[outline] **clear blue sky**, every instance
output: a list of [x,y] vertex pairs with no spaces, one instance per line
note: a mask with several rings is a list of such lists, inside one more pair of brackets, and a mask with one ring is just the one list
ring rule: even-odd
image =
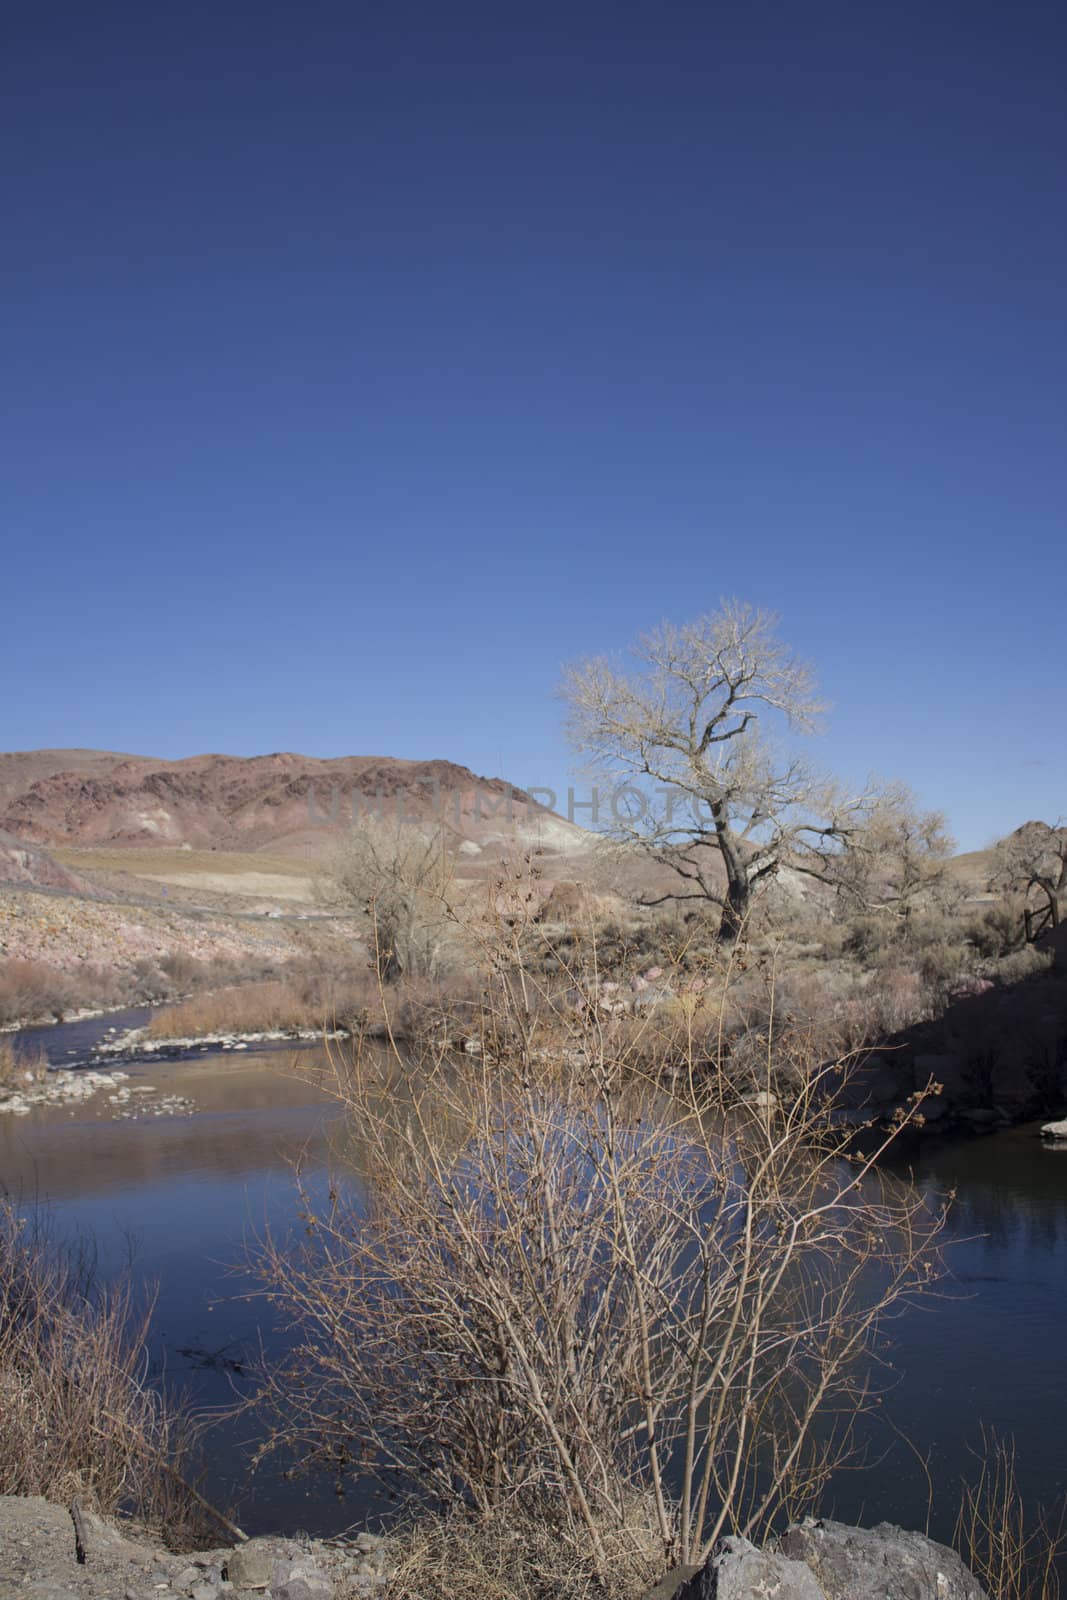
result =
[[445,756],[525,784],[567,781],[555,686],[562,660],[619,646],[659,619],[686,620],[730,594],[782,611],[784,636],[816,661],[834,713],[821,758],[852,777],[872,769],[908,780],[974,846],[1028,816],[1067,812],[1064,649],[1067,480],[1067,10],[1055,0],[811,0],[318,3],[36,3],[4,8],[0,118],[2,193],[2,747],[95,746],[175,756],[208,750]]

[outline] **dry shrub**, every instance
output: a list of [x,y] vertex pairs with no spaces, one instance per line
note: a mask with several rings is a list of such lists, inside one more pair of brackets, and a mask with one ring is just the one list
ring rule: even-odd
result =
[[842,1066],[823,1067],[796,1032],[779,1043],[771,1017],[743,1085],[764,1082],[760,1095],[741,1094],[722,1052],[701,1055],[671,1039],[669,1063],[639,1064],[631,1018],[603,1011],[599,990],[568,969],[551,985],[527,959],[529,927],[515,918],[486,950],[489,974],[465,1051],[451,1051],[451,1030],[429,1032],[389,1051],[360,1041],[333,1052],[334,1089],[345,1111],[329,1194],[304,1188],[300,1231],[259,1243],[262,1292],[294,1330],[291,1359],[262,1375],[260,1398],[272,1423],[266,1442],[335,1475],[375,1472],[421,1502],[461,1503],[474,1517],[536,1526],[604,1583],[616,1543],[651,1525],[659,1565],[704,1558],[724,1531],[760,1537],[784,1517],[814,1505],[833,1468],[849,1455],[849,1435],[818,1424],[862,1411],[882,1319],[937,1275],[940,1207],[877,1170],[878,1148],[860,1159],[830,1114]]
[[173,951],[162,956],[158,964],[162,973],[178,991],[188,991],[195,987],[205,977],[205,965],[198,959],[183,951]]
[[963,925],[963,933],[980,957],[988,959],[1001,957],[1020,947],[1024,940],[1024,921],[1021,901],[1013,900],[995,904],[968,918]]
[[1067,1545],[1067,1498],[1054,1513],[1039,1507],[1033,1512],[1025,1507],[1018,1481],[1015,1442],[999,1438],[994,1432],[983,1430],[983,1446],[975,1479],[962,1485],[960,1506],[954,1538],[957,1549],[992,1600],[1058,1600],[1061,1590],[1058,1568]]
[[274,968],[262,961],[225,958],[199,960],[179,951],[155,959],[141,958],[129,967],[109,967],[87,963],[70,970],[56,968],[46,963],[18,958],[0,962],[0,1027],[46,1019],[61,1021],[78,1011],[97,1011],[153,1002],[265,974]]
[[136,1315],[130,1285],[100,1288],[84,1260],[59,1248],[39,1224],[20,1216],[12,1202],[0,1200],[0,1494],[41,1495],[63,1503],[77,1492],[104,1513],[128,1511],[174,1540],[188,1541],[203,1529],[204,1513],[196,1493],[178,1474],[192,1447],[192,1429],[146,1382],[148,1314]]
[[60,1021],[66,1013],[79,1005],[78,987],[70,975],[43,962],[15,958],[0,963],[0,1027],[25,1021],[49,1018]]
[[1050,950],[1039,948],[1033,945],[1026,945],[1003,957],[997,964],[992,974],[1001,985],[1009,986],[1049,972],[1053,965],[1053,956]]

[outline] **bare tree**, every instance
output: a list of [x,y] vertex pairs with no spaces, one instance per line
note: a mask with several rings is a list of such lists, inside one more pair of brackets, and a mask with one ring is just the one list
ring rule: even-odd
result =
[[1041,821],[1029,821],[995,846],[992,886],[1003,891],[1023,895],[1026,939],[1031,941],[1044,931],[1058,926],[1067,908],[1067,824],[1061,822],[1051,825]]
[[837,887],[847,901],[898,920],[906,931],[915,911],[948,910],[961,898],[960,888],[949,872],[949,860],[955,845],[942,812],[923,811],[905,785],[896,784],[887,786],[867,807],[862,818],[843,828],[843,848],[822,858],[818,874]]
[[390,823],[368,816],[351,832],[328,865],[321,891],[327,903],[356,906],[368,916],[376,968],[381,978],[391,982],[400,977],[436,977],[455,929],[450,902],[453,885],[453,861],[440,829],[426,832],[413,824]]
[[[632,650],[636,669],[621,671],[604,657],[580,661],[565,670],[562,693],[569,706],[568,735],[573,746],[613,785],[612,812],[616,835],[639,841],[683,880],[683,886],[658,898],[707,901],[721,909],[720,938],[729,941],[739,936],[756,898],[784,865],[845,887],[856,873],[842,872],[840,856],[862,829],[873,845],[876,819],[889,816],[889,799],[872,788],[850,795],[816,773],[802,756],[779,747],[780,734],[814,732],[822,712],[811,668],[779,642],[774,615],[731,601],[713,613],[681,627],[665,624],[639,639]],[[628,779],[641,784],[621,796],[617,786]],[[650,804],[647,785],[657,786]]]
[[293,1326],[291,1362],[264,1375],[279,1443],[338,1474],[376,1470],[419,1496],[549,1528],[605,1578],[621,1536],[659,1559],[701,1561],[724,1531],[757,1535],[791,1512],[812,1506],[850,1440],[827,1423],[863,1409],[880,1324],[936,1275],[941,1207],[880,1171],[877,1154],[847,1159],[849,1133],[827,1114],[840,1071],[805,1060],[788,1106],[769,1093],[741,1102],[726,1070],[691,1050],[668,1093],[629,1033],[599,1015],[593,994],[575,996],[573,973],[558,992],[532,969],[506,972],[498,961],[468,1053],[453,1058],[435,1033],[389,1054],[361,1043],[350,1057],[334,1056],[336,1091],[348,1114],[327,1199],[308,1186],[301,1235],[264,1241],[260,1261],[266,1293]]

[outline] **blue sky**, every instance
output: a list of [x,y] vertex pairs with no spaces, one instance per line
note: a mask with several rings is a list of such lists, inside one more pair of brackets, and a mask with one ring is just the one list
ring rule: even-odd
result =
[[1067,813],[1063,646],[1067,486],[1067,15],[1060,4],[974,0],[491,3],[57,4],[7,7],[0,98],[3,614],[1,747],[92,746],[176,756],[207,750],[444,756],[527,785],[568,781],[555,688],[561,661],[622,646],[644,626],[696,616],[732,594],[782,612],[784,636],[815,661],[834,711],[819,757],[850,778],[873,770],[908,780],[971,847],[1028,816]]

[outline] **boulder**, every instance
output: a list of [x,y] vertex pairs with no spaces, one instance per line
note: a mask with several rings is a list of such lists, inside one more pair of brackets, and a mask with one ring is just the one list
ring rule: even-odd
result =
[[861,1529],[826,1520],[808,1519],[789,1528],[778,1542],[777,1551],[793,1560],[803,1562],[818,1580],[818,1593],[827,1600],[987,1600],[979,1584],[955,1552],[920,1535],[884,1522],[871,1529]]
[[1042,1138],[1057,1141],[1067,1141],[1067,1118],[1062,1120],[1049,1122],[1043,1125],[1040,1130]]
[[808,1565],[773,1550],[761,1551],[744,1538],[728,1537],[721,1541],[706,1565],[676,1591],[675,1600],[758,1600],[771,1596],[776,1600],[826,1600]]
[[783,1536],[761,1551],[744,1538],[730,1537],[721,1540],[703,1568],[675,1568],[644,1600],[776,1600],[987,1600],[983,1590],[956,1553],[918,1534],[884,1523],[867,1530],[811,1518],[791,1526]]
[[274,1564],[276,1557],[276,1546],[272,1541],[265,1539],[253,1539],[232,1550],[226,1559],[225,1578],[237,1589],[266,1589],[270,1587],[274,1576]]

